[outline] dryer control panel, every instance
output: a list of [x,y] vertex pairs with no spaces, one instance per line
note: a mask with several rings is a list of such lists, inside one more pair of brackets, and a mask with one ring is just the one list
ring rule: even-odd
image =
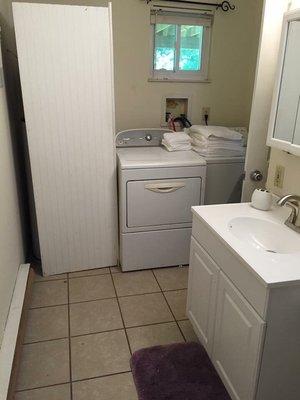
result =
[[155,128],[149,128],[147,129],[137,129],[127,130],[119,132],[116,136],[116,147],[120,148],[129,147],[156,147],[161,145],[162,138],[164,133],[169,132],[173,132],[169,129]]

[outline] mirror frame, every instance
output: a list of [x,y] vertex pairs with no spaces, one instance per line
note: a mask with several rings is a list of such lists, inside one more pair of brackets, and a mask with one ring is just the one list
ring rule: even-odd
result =
[[276,69],[275,82],[270,115],[267,140],[267,145],[290,153],[294,155],[300,156],[300,146],[287,141],[275,138],[273,136],[275,128],[277,109],[279,100],[282,76],[284,64],[287,41],[289,23],[293,21],[300,21],[300,9],[295,9],[284,14],[283,21],[279,52],[277,70]]

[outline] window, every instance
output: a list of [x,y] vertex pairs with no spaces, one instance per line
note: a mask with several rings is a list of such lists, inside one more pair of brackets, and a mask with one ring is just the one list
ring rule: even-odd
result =
[[211,21],[211,17],[204,18],[193,14],[184,15],[176,13],[157,11],[153,11],[151,16],[152,30],[151,34],[153,43],[151,64],[152,74],[152,78],[159,80],[207,80],[208,76],[208,64],[210,37]]

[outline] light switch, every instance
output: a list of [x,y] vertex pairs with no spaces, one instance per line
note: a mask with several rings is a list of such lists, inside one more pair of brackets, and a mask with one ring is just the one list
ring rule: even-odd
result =
[[282,189],[283,187],[284,177],[285,171],[285,167],[281,165],[277,165],[276,167],[274,179],[274,186],[279,188]]

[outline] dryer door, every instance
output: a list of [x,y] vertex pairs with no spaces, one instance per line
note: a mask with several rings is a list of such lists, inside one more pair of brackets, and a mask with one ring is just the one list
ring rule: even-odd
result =
[[132,228],[135,227],[141,227],[167,225],[186,223],[192,223],[192,218],[191,207],[200,204],[201,194],[201,178],[195,178],[170,179],[156,180],[130,181],[127,184],[127,226]]

